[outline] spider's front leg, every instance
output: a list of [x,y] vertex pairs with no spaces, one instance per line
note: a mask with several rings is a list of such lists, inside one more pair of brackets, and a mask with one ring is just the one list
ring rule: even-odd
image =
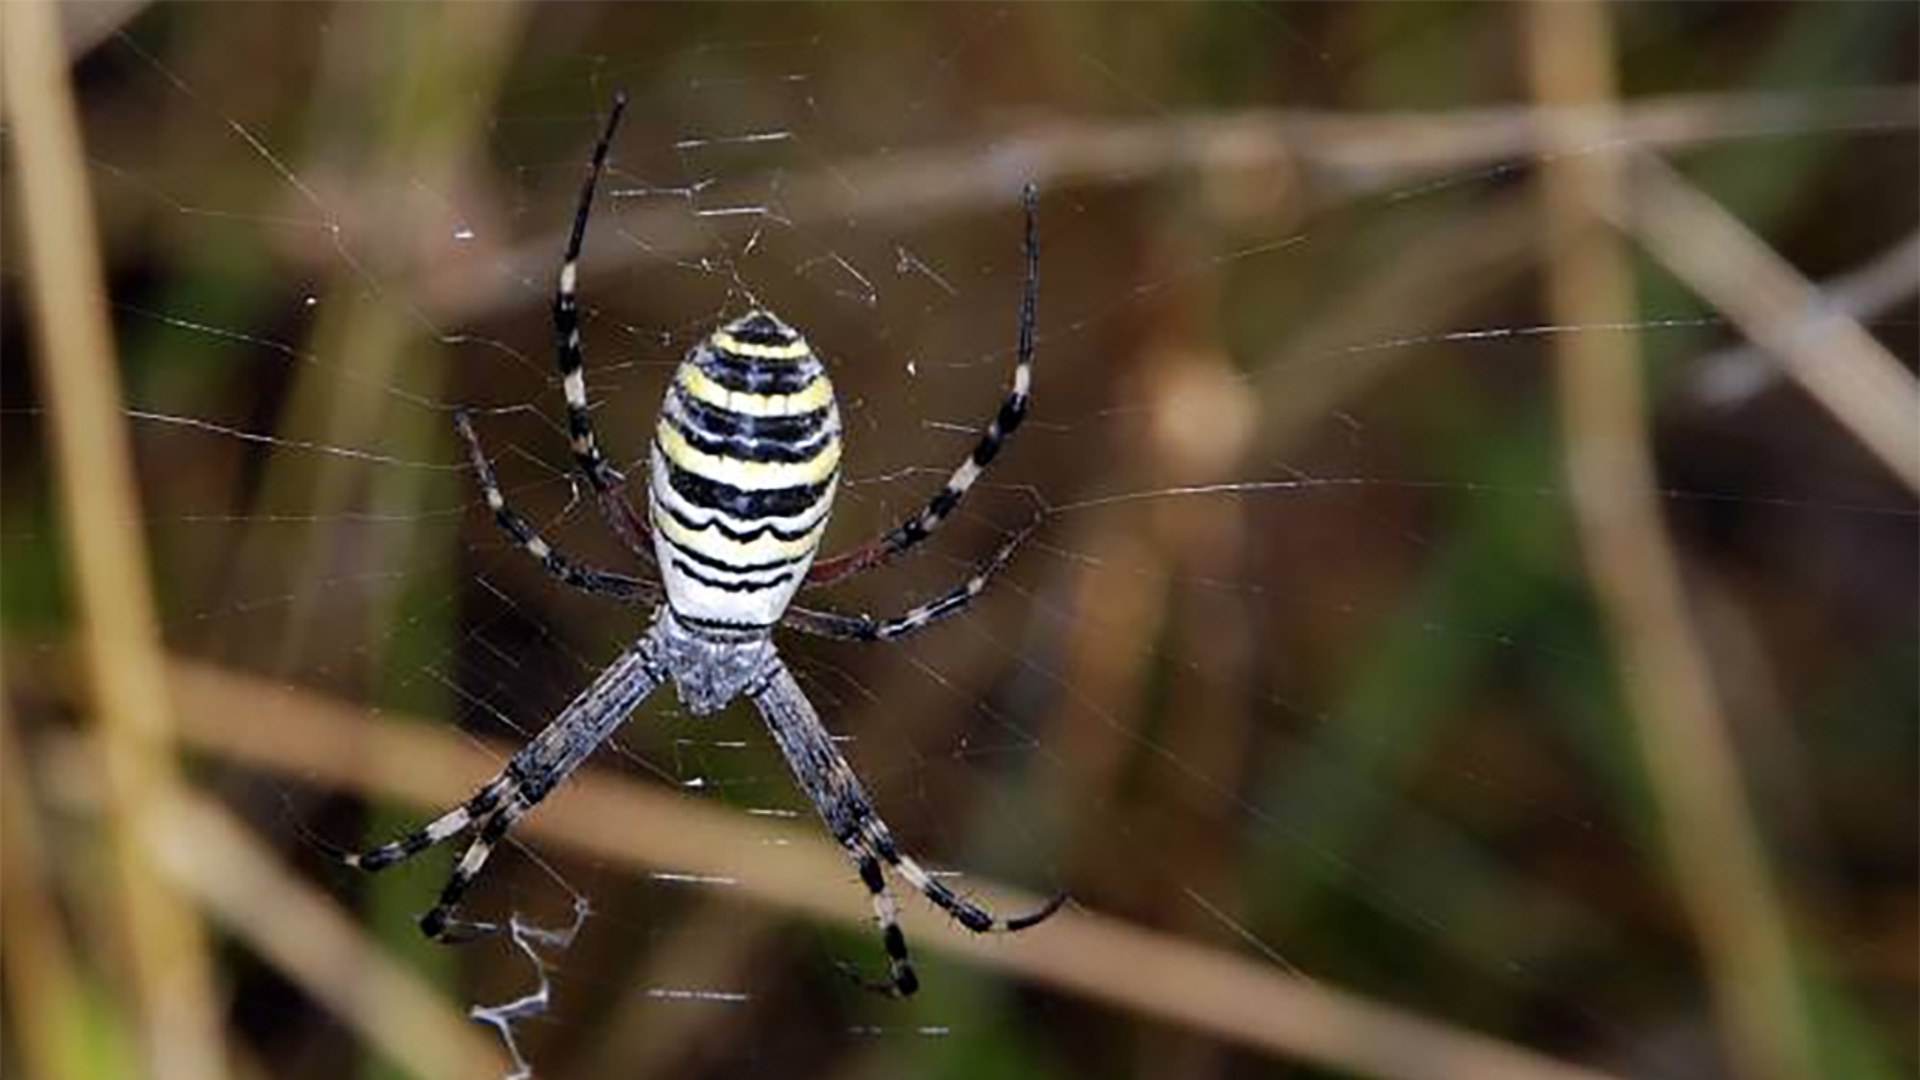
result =
[[608,597],[630,603],[655,603],[659,598],[658,587],[648,581],[600,569],[578,562],[552,546],[507,501],[466,409],[457,409],[454,414],[456,431],[462,440],[486,502],[498,526],[512,538],[515,544],[532,556],[553,576],[563,583],[590,594]]
[[623,477],[602,455],[592,426],[586,389],[578,297],[579,263],[597,182],[604,171],[614,136],[627,103],[624,91],[617,93],[604,130],[594,148],[582,186],[559,273],[553,305],[557,358],[566,406],[570,446],[578,471],[592,488],[604,519],[631,551],[649,565],[655,560],[647,520],[628,500],[623,489]]
[[897,616],[878,619],[864,615],[851,615],[802,607],[790,607],[781,619],[784,625],[817,636],[849,641],[884,641],[906,636],[934,622],[962,611],[984,592],[995,576],[1005,567],[1022,544],[1038,529],[1040,522],[1037,518],[1006,541],[963,582],[939,597]]
[[852,551],[817,561],[810,569],[806,580],[809,587],[829,584],[888,562],[923,542],[949,518],[1024,420],[1030,406],[1036,332],[1038,280],[1038,194],[1031,182],[1023,188],[1025,280],[1019,314],[1015,366],[1009,391],[995,415],[987,422],[968,457],[955,468],[940,491],[920,510],[880,537]]

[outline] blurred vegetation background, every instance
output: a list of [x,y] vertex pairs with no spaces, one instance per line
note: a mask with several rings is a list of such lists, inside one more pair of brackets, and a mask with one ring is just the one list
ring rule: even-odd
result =
[[[0,1067],[36,1079],[504,1075],[508,1049],[468,1008],[548,991],[505,1024],[539,1076],[1863,1078],[1915,1076],[1920,393],[1914,389],[1920,18],[1909,4],[148,4],[6,4],[0,616],[5,652]],[[976,942],[905,900],[926,990],[910,1003],[872,998],[836,970],[878,959],[861,887],[809,818],[751,715],[694,722],[658,699],[494,861],[469,904],[480,915],[564,927],[578,898],[591,914],[540,970],[505,937],[449,951],[415,935],[447,859],[365,881],[332,864],[319,843],[371,843],[458,799],[583,686],[646,616],[565,595],[493,532],[452,437],[449,409],[473,404],[513,496],[567,548],[609,566],[620,556],[569,484],[546,306],[584,157],[616,87],[634,97],[587,245],[588,367],[603,440],[639,461],[664,378],[686,347],[750,296],[774,306],[829,358],[848,414],[849,476],[828,546],[852,545],[925,498],[1003,391],[1019,290],[1019,184],[1042,188],[1042,348],[1034,417],[937,549],[837,593],[836,607],[887,612],[934,594],[1043,507],[1043,531],[974,611],[895,649],[781,641],[898,833],[988,897],[1071,890],[1063,917],[1027,934]]]

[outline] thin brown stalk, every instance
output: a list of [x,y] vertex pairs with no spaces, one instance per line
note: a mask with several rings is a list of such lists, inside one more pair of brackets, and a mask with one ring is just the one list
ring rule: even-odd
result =
[[0,948],[0,977],[4,977],[4,994],[25,1072],[42,1080],[84,1080],[88,1075],[85,1050],[89,1029],[84,988],[72,945],[46,873],[47,863],[39,825],[39,816],[9,719],[4,695],[0,695],[0,910],[4,910],[4,948]]
[[149,7],[153,0],[89,0],[85,3],[71,3],[62,6],[62,28],[69,61],[76,60],[85,55],[107,38],[117,33]]
[[[1011,937],[974,938],[917,905],[904,913],[908,932],[922,945],[1283,1059],[1312,1062],[1346,1074],[1395,1080],[1607,1080],[1601,1072],[1288,976],[1264,963],[1074,908],[1030,932]],[[867,926],[866,911],[842,854],[816,830],[757,819],[591,768],[573,778],[520,827],[525,834],[607,863],[709,876],[736,883],[717,895],[850,925]],[[511,747],[475,744],[442,727],[385,712],[377,722],[353,706],[265,680],[183,662],[174,667],[174,690],[189,708],[186,737],[209,754],[301,782],[335,786],[437,808],[455,802],[496,769]],[[1034,899],[991,886],[983,891],[1015,908]]]
[[1630,229],[1664,265],[1725,314],[1755,343],[1777,357],[1783,371],[1907,486],[1920,493],[1920,381],[1852,316],[1825,300],[1819,290],[1739,220],[1655,157],[1635,156],[1627,199],[1610,195],[1604,207],[1624,227]]
[[1346,294],[1329,300],[1326,310],[1293,330],[1256,368],[1255,387],[1262,408],[1252,457],[1287,459],[1300,437],[1402,367],[1415,363],[1421,349],[1396,347],[1367,352],[1348,351],[1384,326],[1394,326],[1397,337],[1410,338],[1458,325],[1457,319],[1512,286],[1515,278],[1531,264],[1525,201],[1503,196],[1470,214],[1448,217],[1405,239],[1403,249],[1432,256],[1396,259],[1378,268]]
[[109,323],[78,122],[54,5],[43,0],[7,4],[0,48],[21,229],[25,236],[37,368],[47,409],[55,472],[88,670],[88,711],[96,727],[109,791],[106,824],[115,866],[120,938],[129,955],[126,975],[141,1028],[148,1073],[160,1080],[219,1080],[226,1075],[221,1025],[204,931],[191,907],[153,870],[141,820],[179,797],[166,683],[142,533],[128,524],[146,520],[139,509]]
[[580,1076],[621,1076],[629,1080],[701,1074],[749,1037],[743,1029],[760,1021],[758,1013],[748,1009],[686,1010],[683,1004],[658,996],[663,988],[717,989],[738,986],[765,962],[778,940],[778,922],[762,913],[745,914],[730,906],[710,905],[690,910],[650,949],[639,972],[624,974],[625,995],[606,1012],[608,1019],[578,1058]]
[[[1911,232],[1862,265],[1815,285],[1827,309],[1864,323],[1872,321],[1920,293],[1920,232]],[[1702,400],[1718,406],[1736,405],[1775,382],[1782,371],[1762,346],[1747,344],[1725,348],[1704,356],[1695,361],[1694,389]]]
[[[1079,185],[1135,184],[1173,171],[1297,169],[1344,197],[1538,154],[1547,132],[1562,129],[1569,118],[1548,110],[1500,106],[1442,113],[1350,115],[1302,110],[1257,109],[1225,114],[1180,115],[1144,122],[1051,124],[1020,134],[997,133],[985,144],[969,142],[839,162],[783,182],[782,214],[800,225],[857,215],[871,225],[914,221],[1010,206],[1027,179],[1047,190]],[[1591,138],[1577,153],[1628,145],[1662,149],[1831,125],[1910,129],[1920,122],[1914,87],[1886,87],[1815,96],[1791,93],[1688,94],[1641,99],[1590,128]],[[477,272],[463,260],[430,267],[412,291],[439,320],[451,322],[498,316],[537,297],[514,283],[548,275],[559,241],[542,237]],[[626,229],[647,243],[589,246],[582,270],[590,276],[610,275],[636,258],[669,259],[697,254],[713,242],[712,233],[682,210],[666,209],[627,216]],[[858,190],[848,187],[847,176],[859,176]]]
[[[441,452],[453,431],[443,415],[401,406],[385,390],[403,380],[414,395],[437,397],[452,367],[433,330],[402,305],[356,303],[367,287],[362,264],[378,266],[397,257],[393,244],[420,239],[398,225],[399,204],[379,196],[404,186],[426,191],[456,191],[486,135],[490,88],[503,76],[529,12],[523,4],[358,5],[338,13],[338,39],[377,42],[379,82],[369,85],[365,58],[349,50],[332,51],[312,94],[332,106],[317,113],[323,141],[364,147],[365,160],[352,164],[363,185],[369,245],[348,262],[335,265],[305,352],[330,359],[326,366],[303,365],[275,426],[277,431],[316,431],[318,441],[331,446],[382,445],[425,460]],[[435,561],[451,541],[445,522],[420,522],[370,533],[347,528],[348,510],[371,510],[397,523],[419,508],[434,477],[418,470],[368,470],[364,461],[330,455],[276,454],[257,490],[255,508],[299,506],[312,524],[294,531],[276,520],[248,529],[239,560],[241,582],[321,579],[345,555],[368,565],[415,566]],[[300,590],[290,601],[274,663],[287,668],[362,637],[371,623],[384,637],[396,616],[392,610],[343,603],[325,590]],[[376,599],[399,603],[399,592]]]
[[[1666,536],[1649,440],[1648,399],[1632,335],[1572,335],[1558,338],[1560,400],[1571,496],[1591,577],[1616,651],[1672,874],[1701,944],[1729,1056],[1742,1076],[1774,1080],[1815,1076],[1813,1047],[1792,965],[1784,913],[1769,876],[1706,655],[1693,629],[1677,559]],[[1551,316],[1562,323],[1621,324],[1636,318],[1633,275],[1623,240],[1595,211],[1620,199],[1625,182],[1620,155],[1550,157],[1543,168],[1541,195]],[[1530,6],[1530,57],[1535,94],[1545,102],[1586,107],[1601,123],[1614,98],[1611,26],[1602,4],[1584,1]],[[1576,125],[1561,134],[1567,146],[1585,145],[1591,132]]]
[[272,852],[221,806],[199,796],[176,800],[151,831],[159,864],[177,887],[192,894],[232,934],[341,1019],[364,1040],[415,1075],[423,1078],[503,1076],[509,1069],[505,1054],[485,1030],[471,1023],[417,975],[380,950],[350,916],[280,864]]

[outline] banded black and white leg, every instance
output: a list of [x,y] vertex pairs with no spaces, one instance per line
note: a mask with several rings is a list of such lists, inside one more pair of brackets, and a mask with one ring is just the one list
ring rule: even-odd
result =
[[868,989],[901,997],[911,996],[917,991],[919,983],[898,918],[897,902],[885,879],[880,859],[857,843],[842,842],[855,863],[862,882],[869,891],[875,919],[881,933],[883,948],[888,964],[888,974],[886,980],[876,980],[863,975],[858,968],[850,964],[839,965],[844,971]]
[[912,995],[919,984],[898,919],[897,903],[887,884],[884,869],[891,868],[929,900],[973,933],[1016,932],[1040,923],[1060,909],[1066,897],[1060,893],[1035,910],[1012,918],[997,917],[988,909],[953,892],[898,847],[849,764],[834,745],[809,700],[784,664],[775,658],[760,685],[748,691],[796,779],[828,829],[854,863],[869,893],[890,970],[884,981],[860,979],[868,987],[900,996]]
[[508,502],[466,410],[460,409],[454,412],[455,429],[463,442],[484,498],[498,526],[511,537],[518,546],[534,558],[554,577],[565,584],[590,594],[608,597],[630,603],[653,603],[659,599],[660,589],[655,583],[587,565],[567,556],[542,537]]
[[372,872],[393,866],[472,829],[476,833],[443,887],[435,906],[419,918],[422,933],[437,940],[459,940],[492,930],[492,925],[453,918],[460,901],[506,833],[585,761],[667,677],[653,656],[651,643],[644,638],[616,659],[538,735],[511,758],[501,772],[481,786],[469,799],[416,831],[363,852],[337,853],[344,865]]
[[1033,911],[1014,917],[1000,917],[978,903],[961,896],[939,881],[916,860],[899,849],[885,823],[872,808],[868,806],[864,829],[868,848],[932,903],[950,915],[964,928],[975,933],[1016,932],[1040,923],[1056,912],[1065,902],[1067,894],[1057,893]]
[[934,622],[962,611],[987,589],[993,579],[1038,527],[1038,519],[1005,541],[990,558],[978,565],[966,580],[940,596],[901,615],[878,619],[865,615],[852,615],[797,606],[790,607],[781,619],[783,625],[815,636],[848,641],[884,641],[906,636]]
[[1025,280],[1019,314],[1015,367],[1008,395],[983,430],[967,458],[954,469],[940,491],[925,506],[874,541],[846,553],[816,561],[808,572],[807,587],[823,586],[887,563],[925,540],[947,520],[1022,423],[1030,406],[1035,344],[1039,263],[1037,214],[1038,190],[1031,182],[1023,188]]
[[625,496],[622,476],[601,453],[591,422],[586,390],[578,295],[578,267],[595,191],[627,101],[624,91],[616,95],[602,135],[596,143],[582,187],[559,274],[553,307],[558,367],[561,374],[571,452],[577,468],[593,492],[604,518],[629,549],[649,564],[655,559],[646,519]]

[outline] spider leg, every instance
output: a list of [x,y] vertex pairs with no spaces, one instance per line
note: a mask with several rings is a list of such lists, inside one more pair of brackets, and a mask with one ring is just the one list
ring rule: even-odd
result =
[[868,990],[898,997],[911,996],[918,990],[919,980],[910,958],[904,935],[899,925],[897,903],[885,880],[880,861],[856,843],[847,845],[849,856],[855,861],[861,879],[870,894],[876,922],[881,931],[883,947],[888,959],[888,973],[885,979],[872,979],[850,964],[842,964],[841,969]]
[[996,414],[987,424],[968,457],[950,475],[944,486],[925,507],[874,541],[846,553],[818,561],[809,569],[807,587],[829,584],[892,560],[927,539],[953,512],[1024,419],[1029,407],[1035,344],[1038,279],[1037,189],[1029,182],[1022,191],[1025,214],[1024,250],[1026,274],[1019,316],[1016,361],[1011,388]]
[[485,819],[515,785],[511,772],[503,771],[464,802],[418,830],[364,852],[338,851],[334,853],[341,862],[350,867],[375,872],[404,861],[465,831],[477,820]]
[[616,94],[604,131],[595,146],[581,191],[559,274],[553,308],[558,363],[566,406],[571,451],[578,469],[593,490],[604,519],[630,550],[650,564],[655,559],[646,518],[635,509],[622,490],[623,477],[600,452],[590,418],[586,391],[577,294],[578,266],[597,182],[604,169],[612,140],[626,105],[625,92]]
[[492,931],[493,925],[454,918],[453,913],[467,890],[480,873],[492,852],[510,828],[532,808],[532,804],[515,794],[482,825],[451,873],[432,908],[419,917],[418,924],[423,934],[431,939],[449,942],[465,940]]
[[452,919],[453,910],[506,832],[590,756],[667,677],[655,661],[651,639],[642,639],[607,667],[596,680],[469,799],[419,830],[364,852],[335,852],[343,864],[371,872],[387,868],[477,826],[476,836],[454,868],[434,907],[420,918],[421,930],[430,938],[448,941],[488,930],[488,926]]
[[1001,917],[979,904],[961,896],[936,879],[915,859],[899,849],[885,823],[876,812],[867,818],[863,830],[871,847],[883,860],[932,903],[950,915],[964,928],[977,934],[1020,931],[1044,921],[1060,909],[1068,898],[1064,892],[1056,893],[1032,912],[1010,917]]
[[882,619],[864,615],[850,615],[801,607],[789,607],[781,621],[791,628],[820,637],[858,641],[883,641],[905,636],[933,622],[963,610],[986,589],[994,577],[1011,559],[1017,550],[1038,528],[1038,519],[1007,540],[987,561],[978,565],[968,579],[941,596],[898,616]]
[[918,862],[901,852],[849,764],[833,744],[819,717],[784,663],[775,658],[761,684],[749,693],[795,776],[830,832],[854,861],[871,896],[890,970],[887,982],[862,981],[872,988],[900,996],[912,995],[918,983],[898,921],[895,901],[885,882],[881,864],[890,866],[926,897],[974,933],[1019,931],[1045,920],[1065,902],[1063,893],[1033,912],[1005,919],[962,897],[933,878]]
[[486,502],[500,528],[511,536],[517,545],[534,557],[553,576],[565,584],[585,592],[633,603],[651,602],[658,599],[658,588],[651,582],[581,564],[552,547],[524,518],[507,503],[491,464],[480,442],[466,410],[460,408],[454,415],[456,430],[466,446],[471,466],[475,471]]

